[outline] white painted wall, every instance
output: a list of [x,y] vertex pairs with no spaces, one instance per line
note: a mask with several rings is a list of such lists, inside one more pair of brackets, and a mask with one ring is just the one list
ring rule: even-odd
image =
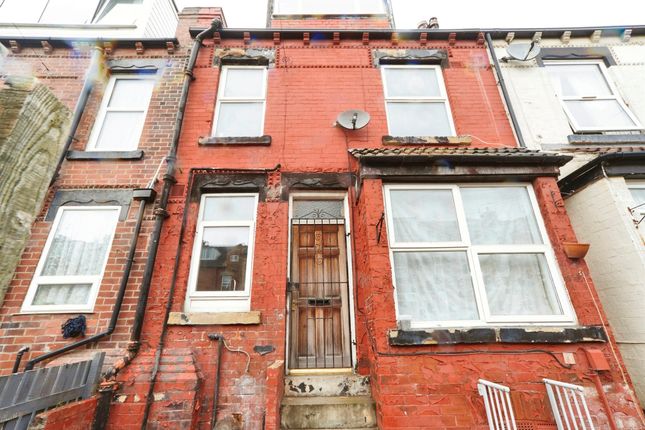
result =
[[18,39],[29,37],[41,37],[45,40],[52,38],[64,38],[75,39],[80,38],[99,39],[108,41],[122,39],[138,39],[144,41],[151,38],[174,38],[178,19],[173,0],[144,0],[140,9],[141,13],[131,25],[102,25],[98,24],[72,25],[6,23],[0,22],[0,37],[14,37]]
[[642,405],[645,407],[645,248],[640,231],[636,229],[632,217],[627,208],[635,205],[623,178],[603,178],[591,184],[564,201],[579,242],[591,243],[590,249],[586,258],[593,280],[619,345],[620,350]]
[[[522,62],[511,61],[500,64],[520,126],[528,147],[534,149],[550,149],[547,145],[564,145],[568,143],[567,136],[573,133],[545,69],[538,66],[535,61]],[[598,43],[594,43],[588,38],[572,38],[568,44],[563,43],[558,39],[543,39],[539,45],[544,48],[579,47],[579,48],[607,46],[618,64],[608,69],[610,75],[623,98],[634,114],[645,124],[645,87],[644,83],[645,69],[645,36],[634,37],[628,43],[617,37],[602,37]],[[507,56],[506,50],[507,42],[497,40],[494,45],[498,59]],[[528,43],[531,41],[515,39],[512,43]]]

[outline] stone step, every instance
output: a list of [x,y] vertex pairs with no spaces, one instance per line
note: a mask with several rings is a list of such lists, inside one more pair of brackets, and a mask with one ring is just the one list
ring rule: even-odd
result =
[[364,376],[352,374],[347,374],[343,375],[289,375],[285,376],[285,380],[284,397],[297,397],[358,396],[369,396],[371,393],[369,381],[369,376]]
[[283,429],[319,430],[342,429],[371,429],[376,427],[376,413],[374,401],[368,396],[308,396],[306,397],[289,397],[283,399],[281,411],[281,424]]

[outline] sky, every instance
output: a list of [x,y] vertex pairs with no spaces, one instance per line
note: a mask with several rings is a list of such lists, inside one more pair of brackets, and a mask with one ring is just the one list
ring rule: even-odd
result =
[[[397,28],[416,28],[418,22],[436,16],[439,20],[440,27],[446,29],[471,28],[490,28],[501,27],[505,28],[613,26],[645,25],[645,0],[621,0],[617,1],[599,0],[541,0],[537,2],[528,0],[469,0],[465,1],[447,0],[438,1],[426,0],[392,0],[396,24]],[[189,6],[222,6],[229,28],[263,28],[266,23],[266,0],[175,0],[179,9]]]

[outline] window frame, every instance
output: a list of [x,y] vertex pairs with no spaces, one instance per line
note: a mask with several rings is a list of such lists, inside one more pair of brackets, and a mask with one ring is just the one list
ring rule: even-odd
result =
[[[479,319],[475,320],[425,321],[410,320],[410,328],[480,327],[526,325],[575,325],[576,317],[550,242],[532,185],[524,183],[513,184],[497,183],[464,183],[460,184],[387,184],[383,186],[389,254],[397,322],[401,320],[398,303],[394,257],[394,252],[410,252],[459,251],[466,252]],[[562,310],[562,315],[495,316],[491,316],[481,269],[478,254],[540,254],[544,255],[556,296]],[[465,188],[494,188],[510,187],[526,189],[543,244],[517,245],[471,245],[464,206],[459,190]],[[452,193],[461,240],[452,242],[398,242],[395,237],[390,190],[450,190]]]
[[[89,313],[93,312],[96,301],[111,252],[114,239],[118,225],[122,206],[65,206],[58,209],[42,251],[20,311],[22,313],[63,313],[80,312]],[[100,273],[96,275],[80,275],[46,276],[40,275],[45,263],[55,236],[65,211],[114,211],[114,226],[108,244],[107,250]],[[39,285],[46,284],[87,284],[92,283],[87,304],[83,305],[70,304],[58,305],[32,305],[33,301]]]
[[[198,217],[195,227],[194,240],[190,265],[186,298],[186,309],[191,312],[228,312],[217,308],[235,307],[230,312],[240,311],[239,306],[249,308],[252,286],[252,278],[259,197],[259,193],[206,193],[201,195]],[[202,247],[201,247],[204,229],[208,227],[249,227],[249,244],[247,253],[244,290],[240,291],[196,291]],[[252,220],[220,221],[203,221],[206,200],[211,197],[254,197],[254,208]],[[212,302],[214,309],[209,311],[191,310],[194,301],[205,301]]]
[[[259,137],[264,135],[264,131],[266,115],[266,105],[268,86],[268,69],[266,66],[236,65],[223,65],[221,69],[218,87],[217,97],[215,110],[213,118],[213,124],[211,132],[211,136],[224,138],[231,137]],[[260,126],[260,134],[251,136],[242,135],[228,136],[217,136],[217,128],[220,115],[221,104],[230,103],[259,103],[262,102],[262,116]],[[237,70],[248,70],[250,69],[263,70],[263,79],[262,98],[254,97],[225,97],[224,94],[229,70]]]
[[[87,144],[86,151],[91,151],[110,152],[133,151],[139,149],[142,134],[147,119],[147,115],[154,93],[154,86],[155,74],[113,74],[110,78],[107,86],[102,98],[98,113]],[[143,120],[139,126],[138,135],[135,146],[127,149],[105,148],[96,147],[108,112],[142,112],[138,109],[110,108],[108,104],[113,95],[114,89],[118,80],[129,80],[152,81],[152,90],[150,96],[143,112]]]
[[[637,131],[643,130],[643,125],[626,104],[621,94],[608,73],[607,67],[603,60],[545,60],[544,64],[551,83],[553,79],[548,69],[549,66],[570,65],[579,65],[597,66],[601,75],[611,92],[613,96],[564,96],[560,95],[557,88],[554,89],[559,102],[572,128],[575,133],[600,132]],[[595,127],[581,127],[578,123],[575,117],[567,106],[565,102],[570,101],[598,101],[600,100],[615,100],[621,108],[635,125],[634,127],[620,128],[610,128],[601,126]]]
[[[392,127],[390,116],[388,109],[388,103],[443,103],[445,106],[449,122],[451,133],[449,136],[457,136],[451,108],[443,75],[443,68],[439,65],[394,65],[386,64],[380,66],[385,109],[387,124],[389,134],[394,136],[391,131]],[[386,74],[387,69],[432,69],[436,70],[437,81],[440,92],[440,96],[415,97],[390,97],[388,93]]]
[[[298,7],[297,5],[298,12],[283,12],[281,9],[281,0],[275,0],[276,7],[273,12],[273,16],[288,16],[292,15],[299,16],[319,15],[328,16],[359,15],[371,16],[386,15],[388,12],[383,0],[378,0],[381,9],[377,12],[368,12],[361,9],[361,0],[350,0],[345,3],[351,5],[352,11],[342,12],[335,12],[329,13],[315,10],[303,11],[302,0],[298,0]],[[291,9],[296,10],[295,6]]]

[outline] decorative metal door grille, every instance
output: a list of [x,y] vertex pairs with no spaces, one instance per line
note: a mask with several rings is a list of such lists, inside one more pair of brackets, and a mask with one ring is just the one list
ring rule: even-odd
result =
[[552,411],[556,421],[557,426],[559,430],[594,430],[594,426],[591,417],[584,395],[584,390],[582,386],[575,385],[548,379],[542,379],[546,387]]
[[335,211],[314,210],[306,213],[300,212],[300,217],[292,219],[292,237],[291,276],[289,284],[290,298],[290,369],[327,368],[344,368],[351,367],[348,303],[348,287],[347,255],[345,241],[345,220]]
[[478,391],[484,400],[485,408],[490,430],[517,430],[513,409],[510,397],[510,388],[505,386],[481,379],[478,382]]

